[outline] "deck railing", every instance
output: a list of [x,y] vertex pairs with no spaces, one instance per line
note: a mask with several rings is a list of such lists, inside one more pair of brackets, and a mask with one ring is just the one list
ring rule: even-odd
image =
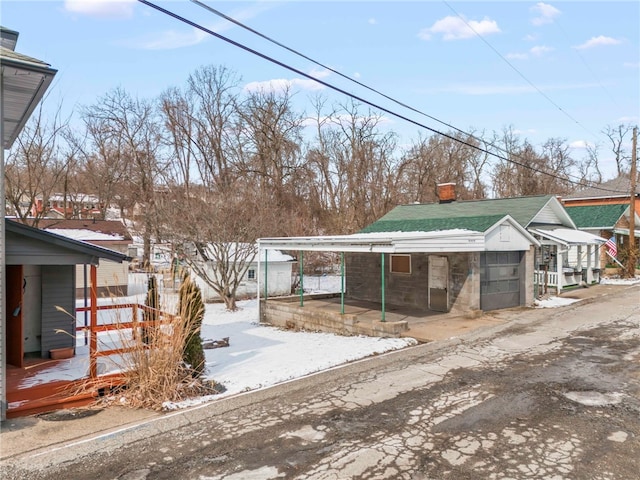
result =
[[[170,324],[177,316],[143,304],[129,303],[127,304],[112,304],[81,307],[76,307],[76,313],[92,312],[90,325],[76,326],[76,334],[83,331],[89,342],[89,375],[92,379],[97,377],[97,358],[106,356],[130,353],[138,348],[149,348],[142,341],[141,331],[146,328],[154,328],[164,324]],[[127,347],[98,350],[97,333],[116,331],[121,331],[131,329],[135,344]],[[116,310],[121,311],[131,309],[131,320],[97,324],[97,311]],[[155,320],[144,320],[146,314]]]

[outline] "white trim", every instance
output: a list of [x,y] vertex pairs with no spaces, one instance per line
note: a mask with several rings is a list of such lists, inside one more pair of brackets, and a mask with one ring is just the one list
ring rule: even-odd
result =
[[328,236],[298,237],[263,238],[259,240],[262,248],[284,250],[349,252],[396,253],[428,253],[451,252],[469,252],[484,251],[485,247],[484,234],[480,232],[457,229],[431,232],[398,232],[364,233],[350,235]]

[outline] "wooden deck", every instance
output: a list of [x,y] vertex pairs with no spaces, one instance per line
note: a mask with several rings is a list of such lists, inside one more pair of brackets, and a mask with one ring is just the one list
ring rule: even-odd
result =
[[92,403],[108,389],[123,385],[125,381],[121,375],[108,375],[99,377],[95,380],[89,380],[85,378],[74,380],[60,380],[36,384],[32,384],[28,381],[44,370],[52,367],[61,362],[60,360],[40,359],[32,359],[27,361],[24,368],[18,368],[8,364],[6,381],[8,406],[7,411],[7,418],[12,418],[46,412],[61,409],[86,406]]

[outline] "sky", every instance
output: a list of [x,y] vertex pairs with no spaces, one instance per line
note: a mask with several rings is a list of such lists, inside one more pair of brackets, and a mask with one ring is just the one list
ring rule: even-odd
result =
[[[384,108],[382,127],[398,132],[399,146],[407,146],[420,135],[432,135],[431,129],[447,132],[452,128],[489,133],[511,128],[537,147],[552,137],[567,141],[575,158],[584,158],[586,145],[599,145],[605,178],[613,177],[614,165],[603,130],[608,126],[640,123],[640,1],[573,1],[543,2],[509,1],[318,1],[202,2],[322,64],[421,112],[411,111],[320,66],[272,44],[220,18],[189,0],[155,2],[159,5],[224,36],[294,68],[300,72],[291,71],[183,23],[134,0],[107,1],[95,0],[37,1],[3,0],[0,6],[1,24],[20,33],[16,51],[41,59],[58,70],[47,105],[53,111],[61,104],[63,113],[76,117],[80,107],[96,103],[102,95],[119,86],[138,97],[153,98],[172,86],[184,86],[189,75],[203,65],[225,66],[239,75],[243,89],[291,87],[297,109],[313,116],[312,98],[320,94],[332,102],[346,103],[347,97],[300,74],[310,75]],[[401,119],[394,112],[424,126]]]

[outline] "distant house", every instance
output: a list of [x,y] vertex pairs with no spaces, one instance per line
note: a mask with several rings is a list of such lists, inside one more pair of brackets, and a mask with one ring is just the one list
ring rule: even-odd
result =
[[[129,255],[129,247],[132,242],[132,238],[124,224],[120,221],[113,220],[41,219],[39,223],[39,227],[49,232],[76,240],[82,241],[118,252],[124,255]],[[128,292],[128,285],[129,261],[117,262],[106,260],[99,261],[98,278],[98,296],[126,296]],[[76,270],[76,295],[80,298],[85,297],[85,269],[84,265],[77,265]]]
[[[290,295],[292,287],[292,267],[293,257],[276,250],[271,250],[268,252],[267,263],[265,263],[264,252],[260,255],[257,254],[257,245],[255,259],[249,263],[248,268],[236,293],[236,298],[253,298],[257,296],[258,290],[258,276],[260,271],[262,271],[263,279],[266,271],[266,284],[269,296],[275,296]],[[205,280],[195,274],[194,275],[196,282],[201,289],[205,302],[214,302],[220,300],[219,296],[211,286],[207,284]],[[213,278],[215,275],[215,263],[212,259],[204,261],[207,274]]]
[[102,205],[98,197],[94,195],[79,193],[81,194],[65,195],[57,193],[48,197],[46,201],[40,196],[37,197],[32,207],[31,215],[36,216],[44,214],[48,218],[57,218],[62,219],[66,218],[81,219],[91,219],[102,215]]
[[[345,302],[379,302],[382,308],[381,319],[385,319],[384,311],[388,306],[409,307],[416,311],[463,312],[482,311],[529,305],[548,287],[559,291],[583,281],[590,283],[597,281],[599,272],[595,261],[597,248],[604,240],[588,233],[579,231],[556,197],[551,195],[528,197],[471,201],[455,201],[454,184],[439,185],[440,203],[400,205],[357,234],[323,237],[265,238],[259,240],[261,248],[291,251],[329,251],[342,253],[345,289],[342,293]],[[262,320],[278,324],[276,317],[284,314],[281,305],[271,306],[263,301]],[[582,251],[575,265],[570,265],[568,252],[572,247]]]
[[[591,232],[598,231],[600,236],[606,239],[615,238],[618,252],[628,249],[629,243],[629,234],[631,191],[631,180],[627,177],[621,176],[612,180],[577,191],[563,198],[562,202],[580,229]],[[638,215],[640,215],[640,184],[638,184],[635,191],[634,202],[635,215],[634,232],[636,248],[639,244],[640,230]],[[601,267],[610,262],[610,259],[603,250],[600,257]]]

